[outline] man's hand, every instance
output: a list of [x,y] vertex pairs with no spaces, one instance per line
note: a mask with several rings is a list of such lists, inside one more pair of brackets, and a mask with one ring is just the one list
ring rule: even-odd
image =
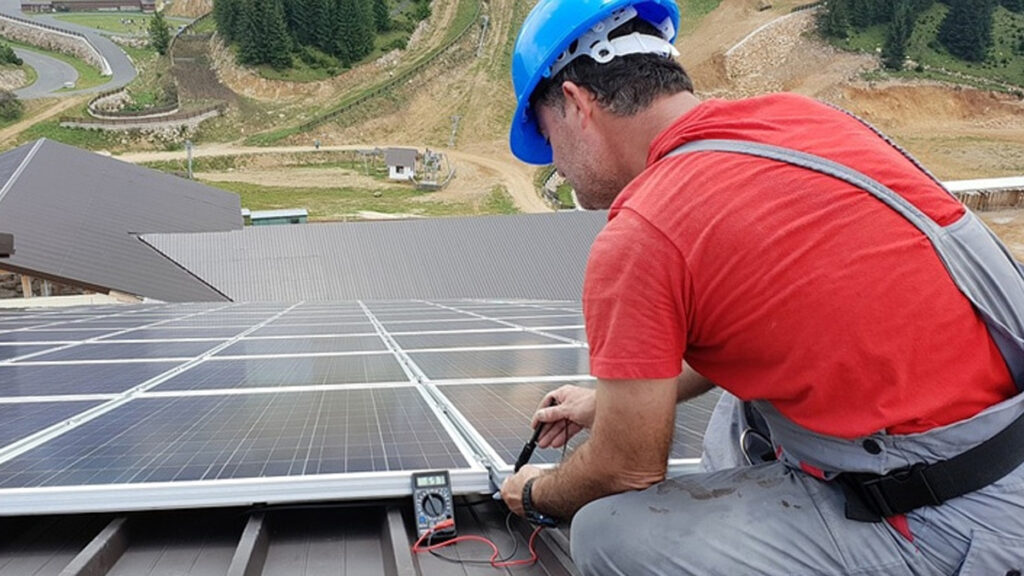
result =
[[530,478],[541,475],[542,471],[540,468],[530,465],[525,465],[515,474],[506,478],[501,488],[501,494],[504,501],[511,511],[522,517],[524,513],[522,502],[523,487]]
[[544,425],[537,445],[542,448],[559,448],[583,429],[589,429],[594,424],[595,408],[595,390],[569,385],[565,385],[545,395],[533,417],[531,426],[535,428],[539,423]]

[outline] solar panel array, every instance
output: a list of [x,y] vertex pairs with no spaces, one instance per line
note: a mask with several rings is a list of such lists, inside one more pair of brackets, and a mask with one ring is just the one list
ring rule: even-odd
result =
[[[0,312],[0,478],[0,514],[164,507],[283,499],[292,482],[304,481],[311,491],[296,493],[308,498],[387,495],[401,485],[407,490],[409,472],[425,469],[452,469],[455,487],[465,492],[486,489],[486,471],[478,461],[481,448],[496,467],[507,471],[529,433],[530,414],[545,393],[564,382],[592,385],[579,302],[506,302],[469,300],[278,304],[165,304]],[[710,409],[698,404],[679,417],[673,458],[695,458]],[[143,487],[154,502],[133,501],[125,495]],[[542,450],[536,462],[556,462],[558,453]],[[250,486],[254,492],[232,493],[231,486]]]

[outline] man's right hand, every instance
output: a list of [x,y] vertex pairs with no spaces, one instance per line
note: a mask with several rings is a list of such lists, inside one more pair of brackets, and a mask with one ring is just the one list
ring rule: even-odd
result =
[[547,394],[542,400],[539,408],[535,413],[531,424],[534,428],[539,424],[545,424],[537,443],[540,448],[560,448],[581,430],[592,428],[595,414],[595,390],[571,385],[565,385]]

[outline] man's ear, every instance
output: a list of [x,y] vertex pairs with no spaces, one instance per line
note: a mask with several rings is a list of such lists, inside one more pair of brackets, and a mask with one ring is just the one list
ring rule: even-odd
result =
[[594,95],[589,90],[569,81],[562,82],[562,90],[566,105],[566,114],[575,113],[579,115],[578,121],[581,123],[581,127],[585,127],[592,119],[596,102]]

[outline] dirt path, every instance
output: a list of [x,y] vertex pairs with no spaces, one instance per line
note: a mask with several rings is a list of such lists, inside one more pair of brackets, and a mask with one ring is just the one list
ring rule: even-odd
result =
[[37,123],[51,118],[80,105],[90,96],[79,96],[58,100],[51,106],[0,131],[0,143],[6,143],[16,137],[22,132]]
[[[457,170],[455,182],[459,180],[459,164],[471,164],[476,169],[496,177],[505,187],[517,206],[523,212],[532,213],[552,211],[534,191],[531,168],[513,159],[510,153],[500,154],[490,154],[451,150],[436,149],[447,154]],[[314,152],[314,147],[307,146],[247,147],[230,144],[209,144],[194,148],[194,157],[206,157],[272,154],[294,154]],[[169,152],[145,152],[125,154],[117,157],[122,160],[134,163],[175,160],[185,157],[185,151],[171,151]],[[378,146],[370,145],[336,145],[334,146],[321,146],[320,151],[347,151],[372,149]],[[288,172],[278,171],[276,178],[286,177]],[[396,145],[379,145],[382,148]]]

